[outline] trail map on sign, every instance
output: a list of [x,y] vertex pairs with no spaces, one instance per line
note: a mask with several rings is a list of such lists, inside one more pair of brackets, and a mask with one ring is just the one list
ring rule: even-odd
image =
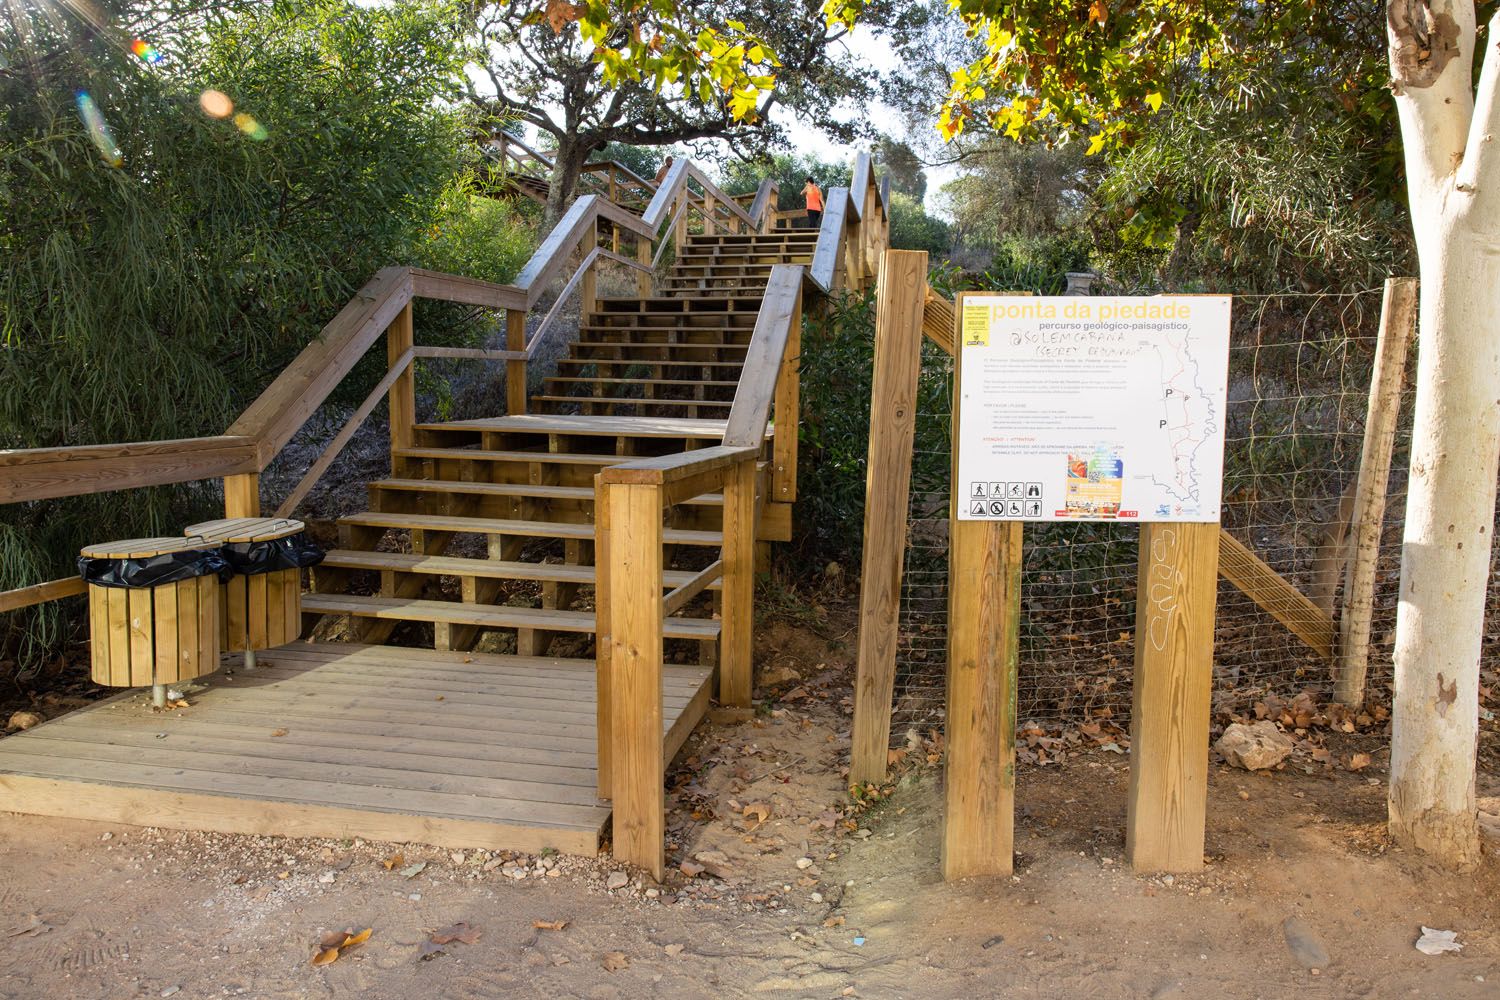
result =
[[960,303],[961,395],[957,462],[960,519],[1188,521],[1213,522],[1220,519],[1230,317],[1229,296],[1137,297],[1019,297],[969,294]]

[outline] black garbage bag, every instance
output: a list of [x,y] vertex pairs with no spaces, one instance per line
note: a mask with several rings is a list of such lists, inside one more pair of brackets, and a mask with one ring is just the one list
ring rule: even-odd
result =
[[314,566],[322,562],[325,552],[303,532],[285,537],[263,541],[227,543],[223,547],[223,555],[232,571],[240,575],[255,575]]
[[176,551],[146,558],[95,558],[80,556],[78,560],[80,575],[87,584],[115,588],[144,589],[217,574],[221,582],[227,581],[232,574],[230,567],[218,548]]

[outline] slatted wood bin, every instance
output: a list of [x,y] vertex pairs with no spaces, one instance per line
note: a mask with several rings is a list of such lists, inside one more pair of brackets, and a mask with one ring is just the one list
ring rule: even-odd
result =
[[232,549],[238,548],[242,552],[257,544],[287,539],[303,533],[305,526],[300,520],[280,518],[231,518],[200,523],[185,528],[186,533],[224,547],[226,558],[237,571],[219,588],[221,648],[226,652],[253,652],[286,645],[300,638],[302,606],[301,571],[295,568],[251,573],[239,571]]
[[[219,669],[219,640],[218,577],[211,573],[154,586],[130,587],[89,583],[92,679],[103,686],[143,687],[189,680]],[[193,537],[129,539],[87,547],[80,552],[84,560],[145,560],[160,556],[216,550],[218,545]]]

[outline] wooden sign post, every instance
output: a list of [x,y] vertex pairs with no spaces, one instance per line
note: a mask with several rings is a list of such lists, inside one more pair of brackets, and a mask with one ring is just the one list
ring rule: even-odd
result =
[[1127,815],[1126,854],[1136,871],[1191,871],[1202,867],[1206,812],[1209,723],[1219,535],[1218,522],[1201,523],[1146,523],[1141,528],[1131,727],[1131,770]]
[[[957,507],[966,499],[955,484],[950,502],[948,647],[944,819],[942,863],[945,880],[984,875],[1009,875],[1013,870],[1016,705],[1018,675],[1022,523],[960,520]],[[954,352],[953,429],[959,428],[963,351],[959,345]],[[957,484],[957,446],[953,447],[953,483]],[[955,317],[962,317],[964,295],[960,295]],[[954,344],[961,345],[960,330],[954,329]]]

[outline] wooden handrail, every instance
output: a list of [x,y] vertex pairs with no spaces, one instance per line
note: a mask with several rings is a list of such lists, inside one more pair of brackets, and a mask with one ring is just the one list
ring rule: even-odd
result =
[[777,265],[772,268],[742,368],[740,378],[722,439],[724,445],[732,447],[753,447],[762,443],[793,322],[800,317],[802,285],[804,269],[797,265]]
[[817,240],[810,276],[817,286],[826,293],[834,291],[837,280],[838,263],[843,255],[847,214],[851,201],[849,189],[840,187],[830,189]]
[[719,445],[656,457],[637,459],[602,469],[598,475],[604,484],[665,485],[688,479],[707,472],[719,471],[735,463],[758,455],[761,446],[757,443],[749,446]]

